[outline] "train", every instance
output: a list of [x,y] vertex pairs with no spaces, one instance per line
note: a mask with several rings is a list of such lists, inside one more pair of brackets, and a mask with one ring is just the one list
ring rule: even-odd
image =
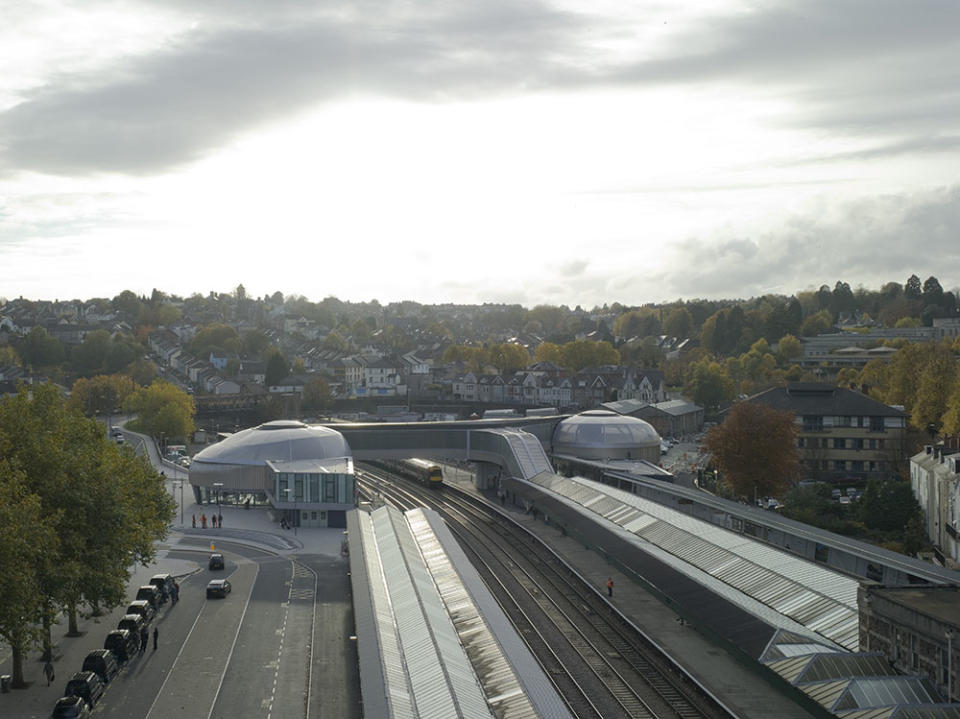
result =
[[426,460],[414,458],[406,459],[381,461],[379,463],[405,477],[431,487],[440,487],[443,483],[443,474],[442,467],[436,463]]

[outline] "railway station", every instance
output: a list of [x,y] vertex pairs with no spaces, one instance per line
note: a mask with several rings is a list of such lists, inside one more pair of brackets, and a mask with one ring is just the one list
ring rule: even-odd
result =
[[[199,453],[191,467],[190,480],[200,497],[219,484],[240,493],[256,491],[282,512],[293,487],[297,521],[304,521],[304,512],[348,510],[357,499],[331,495],[338,505],[322,508],[323,486],[356,492],[353,462],[421,457],[438,462],[469,463],[472,478],[462,490],[504,505],[504,512],[551,541],[571,562],[582,553],[580,570],[587,582],[596,571],[616,573],[619,585],[654,597],[674,625],[705,638],[726,655],[727,669],[695,667],[699,682],[723,684],[738,663],[753,667],[769,694],[763,701],[787,697],[810,715],[893,716],[911,706],[922,706],[927,716],[960,716],[960,708],[946,704],[941,696],[951,683],[952,667],[945,671],[943,683],[880,669],[885,660],[860,649],[863,630],[857,588],[863,583],[896,586],[958,585],[958,573],[796,523],[774,514],[672,484],[672,476],[656,468],[661,438],[644,421],[596,410],[576,416],[430,423],[343,424],[321,427],[287,422],[268,430],[265,425],[238,434],[227,451]],[[414,687],[418,665],[412,661],[400,678],[385,675],[385,664],[398,650],[399,626],[411,618],[379,611],[400,601],[383,582],[385,554],[374,528],[390,529],[395,563],[402,559],[410,577],[424,569],[411,569],[410,556],[428,557],[429,550],[396,549],[414,533],[405,522],[433,527],[429,546],[439,547],[443,523],[428,514],[408,519],[394,510],[348,513],[355,599],[367,603],[367,620],[357,622],[358,644],[369,651],[361,665],[364,688],[389,702],[397,686]],[[401,602],[421,617],[442,617],[434,600],[412,590]],[[464,562],[448,560],[446,567],[465,589]],[[554,462],[568,471],[589,470],[590,479],[557,475]],[[436,630],[434,645],[452,637]],[[956,666],[949,646],[942,661]],[[310,488],[311,474],[317,474],[316,492]],[[446,623],[457,616],[447,608]],[[276,442],[261,439],[272,432]]]

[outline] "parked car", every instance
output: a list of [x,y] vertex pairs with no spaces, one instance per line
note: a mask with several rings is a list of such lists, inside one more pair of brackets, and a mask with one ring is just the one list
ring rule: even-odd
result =
[[71,695],[58,699],[51,714],[51,719],[85,719],[91,716],[91,711],[86,702],[82,697],[75,695]]
[[112,678],[119,672],[120,667],[117,659],[111,650],[107,649],[97,649],[88,653],[83,662],[82,667],[82,671],[92,671],[98,675],[103,683],[109,683]]
[[75,695],[81,697],[87,702],[88,706],[92,709],[104,692],[104,685],[97,674],[91,671],[83,671],[75,673],[67,684],[63,695]]
[[131,631],[126,629],[118,629],[108,632],[104,642],[104,648],[111,651],[119,662],[127,662],[139,649],[139,634],[135,634]]
[[161,602],[161,594],[159,589],[152,584],[147,584],[139,587],[135,598],[138,600],[145,600],[149,601],[155,610],[159,609]]
[[140,614],[125,614],[118,623],[118,629],[125,629],[129,631],[133,634],[138,637],[138,643],[141,631],[146,629],[147,623]]
[[224,569],[224,558],[222,554],[215,553],[210,555],[209,562],[209,570],[220,570]]
[[156,587],[160,590],[161,598],[161,603],[165,603],[172,593],[174,582],[174,578],[169,574],[157,574],[150,578],[150,584]]
[[153,620],[156,614],[156,610],[152,606],[148,600],[135,600],[128,605],[126,612],[128,614],[139,614],[148,625]]
[[206,595],[207,599],[215,597],[225,598],[231,592],[232,588],[230,582],[225,579],[218,579],[209,581],[206,590]]

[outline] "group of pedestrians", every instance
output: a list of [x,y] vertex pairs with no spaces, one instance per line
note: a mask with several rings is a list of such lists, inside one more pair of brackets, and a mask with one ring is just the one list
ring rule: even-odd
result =
[[[222,528],[223,515],[218,513],[211,515],[210,520],[209,519],[212,528]],[[202,513],[200,518],[201,528],[206,529],[207,527],[208,519],[205,513]],[[192,527],[197,528],[197,519],[195,513],[192,517]]]

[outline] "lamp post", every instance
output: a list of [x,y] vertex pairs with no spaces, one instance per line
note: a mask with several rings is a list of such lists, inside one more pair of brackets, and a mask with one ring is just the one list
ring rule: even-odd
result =
[[184,490],[184,479],[180,477],[179,481],[180,497],[180,513],[181,525],[185,524],[184,523],[184,498],[183,494]]
[[954,635],[953,630],[949,629],[945,631],[945,636],[947,640],[947,701],[952,703],[952,640]]
[[217,522],[219,527],[220,507],[220,489],[224,484],[220,482],[216,482],[212,484],[216,488],[217,500],[217,507],[218,511],[217,516]]

